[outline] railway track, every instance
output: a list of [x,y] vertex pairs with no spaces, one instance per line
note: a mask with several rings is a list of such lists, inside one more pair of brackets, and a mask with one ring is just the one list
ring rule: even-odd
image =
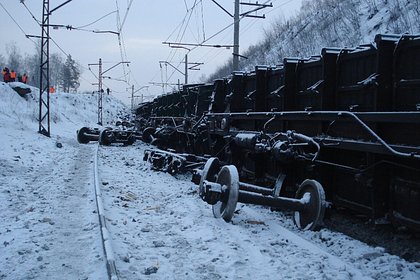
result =
[[99,143],[95,149],[94,160],[94,168],[93,172],[94,176],[94,183],[96,203],[100,229],[103,248],[106,261],[106,265],[108,277],[111,280],[117,280],[119,279],[116,268],[111,239],[107,225],[105,213],[103,206],[103,202],[101,192],[98,164],[98,159]]

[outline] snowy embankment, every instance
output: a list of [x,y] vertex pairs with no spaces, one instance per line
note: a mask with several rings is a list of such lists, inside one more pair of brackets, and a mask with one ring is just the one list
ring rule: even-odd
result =
[[[343,235],[324,229],[318,232],[297,232],[288,213],[273,212],[263,207],[239,204],[231,224],[213,218],[211,207],[199,199],[196,186],[190,182],[190,176],[180,175],[173,177],[165,173],[151,171],[149,165],[142,161],[145,144],[139,142],[127,147],[99,147],[99,178],[107,225],[110,233],[119,279],[371,279],[420,279],[420,264],[408,262],[388,254],[381,248],[373,248]],[[38,134],[38,114],[37,91],[25,101],[7,86],[0,82],[0,137],[2,148],[0,159],[0,279],[107,279],[106,269],[95,202],[93,170],[95,144],[77,144],[75,131],[83,126],[94,126],[97,120],[95,96],[59,93],[51,97],[51,139]],[[115,121],[124,107],[115,100],[108,97],[104,100],[104,121]],[[62,148],[56,147],[56,142],[62,143]]]

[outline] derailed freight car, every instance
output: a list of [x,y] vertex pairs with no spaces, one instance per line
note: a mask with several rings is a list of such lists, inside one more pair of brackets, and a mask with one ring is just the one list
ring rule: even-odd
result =
[[[228,78],[216,80],[214,84],[195,85],[175,94],[188,101],[176,111],[177,115],[154,115],[155,109],[151,109],[148,125],[153,137],[165,142],[167,148],[215,157],[209,160],[204,169],[200,187],[200,196],[214,206],[215,215],[229,220],[232,216],[237,202],[261,204],[278,208],[295,210],[300,215],[295,219],[299,227],[313,229],[321,224],[323,211],[329,201],[333,206],[349,208],[369,216],[373,221],[386,220],[415,229],[420,229],[420,42],[420,35],[377,35],[373,44],[343,49],[324,48],[320,55],[308,59],[286,58],[281,66],[257,66],[253,72],[235,72]],[[172,130],[172,135],[155,133],[160,130]],[[158,97],[152,104],[161,104],[164,97]],[[205,92],[204,96],[198,97],[199,92]],[[159,118],[167,121],[158,122]]]

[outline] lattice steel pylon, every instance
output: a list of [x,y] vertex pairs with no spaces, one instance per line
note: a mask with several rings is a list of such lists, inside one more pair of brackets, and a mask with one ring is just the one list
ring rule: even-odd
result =
[[39,130],[38,132],[50,138],[50,101],[49,90],[50,86],[49,71],[49,17],[50,13],[49,8],[49,0],[43,0],[43,13],[41,26],[42,30],[41,41],[41,52],[40,75],[40,84],[39,91],[40,89],[39,100]]
[[[103,111],[102,113],[103,107],[103,84],[102,79],[103,81],[102,64],[102,60],[103,59],[99,58],[99,63],[96,63],[88,64],[90,70],[90,66],[97,65],[99,66],[98,81],[98,124],[101,125],[102,125],[103,121]],[[97,84],[92,84],[95,85]]]
[[102,76],[102,61],[100,57],[99,61],[99,65],[98,86],[98,124],[101,125],[102,125],[103,121],[103,110],[102,112],[103,106],[103,95]]

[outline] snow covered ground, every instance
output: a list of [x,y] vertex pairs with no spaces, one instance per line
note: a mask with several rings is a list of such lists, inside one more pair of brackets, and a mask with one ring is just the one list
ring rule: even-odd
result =
[[[271,212],[265,207],[238,204],[237,213],[230,224],[213,218],[211,207],[199,199],[196,187],[187,175],[171,176],[165,173],[151,171],[149,164],[142,161],[145,144],[139,142],[125,148],[121,146],[99,147],[99,179],[107,225],[109,230],[119,279],[420,279],[420,263],[411,263],[385,252],[383,248],[369,246],[344,235],[324,229],[318,232],[299,232],[294,226],[288,213]],[[39,134],[37,118],[38,112],[37,91],[24,100],[7,85],[0,82],[0,279],[107,279],[106,261],[104,255],[95,198],[93,167],[96,144],[78,145],[75,131],[83,126],[95,126],[97,99],[90,94],[77,94],[58,93],[51,96],[51,139]],[[112,123],[127,112],[123,105],[111,97],[104,98],[104,121]],[[62,148],[56,146],[61,142]]]

